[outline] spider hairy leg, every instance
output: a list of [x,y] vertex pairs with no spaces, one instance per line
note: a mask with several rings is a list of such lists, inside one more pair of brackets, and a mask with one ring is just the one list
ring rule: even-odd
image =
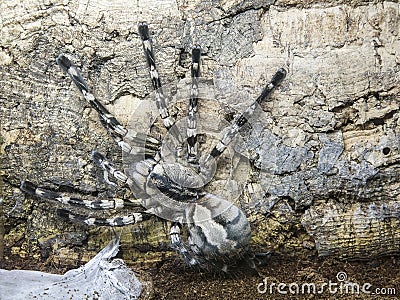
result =
[[96,165],[103,169],[104,173],[104,178],[105,182],[111,185],[115,186],[117,185],[113,182],[109,180],[109,174],[113,176],[116,179],[126,184],[129,179],[123,172],[115,168],[113,164],[108,160],[100,153],[96,151],[92,151],[92,159]]
[[212,150],[206,160],[206,166],[207,162],[217,158],[222,154],[233,139],[239,131],[241,127],[247,123],[249,118],[253,115],[258,105],[265,101],[272,92],[283,80],[286,76],[287,72],[284,68],[279,68],[272,78],[267,84],[261,93],[255,101],[241,114],[237,117],[217,144]]
[[100,120],[103,125],[122,149],[125,153],[130,153],[133,147],[123,140],[126,138],[134,142],[148,145],[149,149],[160,149],[160,142],[156,139],[148,136],[142,133],[135,132],[127,129],[108,111],[100,101],[98,101],[90,91],[85,81],[76,66],[64,55],[60,54],[56,59],[56,61],[63,71],[67,73],[89,104],[98,112]]
[[192,57],[191,74],[192,82],[190,92],[190,96],[188,110],[188,117],[187,136],[188,158],[188,162],[195,164],[198,162],[198,151],[197,128],[197,109],[199,92],[198,87],[198,82],[200,74],[200,62],[201,50],[200,46],[195,46],[192,50]]
[[[155,95],[155,100],[158,111],[164,125],[171,134],[177,141],[178,145],[182,145],[183,139],[178,129],[175,125],[175,117],[171,116],[167,107],[167,101],[163,91],[161,81],[156,65],[152,42],[150,36],[149,29],[147,23],[141,22],[138,27],[139,34],[141,38],[144,52],[149,70],[151,80],[153,88]],[[182,155],[182,147],[178,146],[176,150],[179,157]]]
[[84,223],[89,226],[111,226],[116,227],[128,225],[135,224],[148,219],[148,215],[144,213],[134,213],[128,214],[124,216],[118,216],[107,218],[103,218],[89,217],[84,215],[73,213],[67,210],[63,209],[57,209],[57,214],[59,217],[73,221],[73,222]]
[[42,188],[37,186],[31,182],[27,181],[22,181],[20,187],[21,190],[28,194],[48,200],[54,200],[59,202],[63,204],[68,204],[73,206],[77,206],[84,207],[92,209],[118,209],[124,207],[124,202],[122,199],[102,200],[85,200],[80,198],[67,196],[67,195],[49,190]]
[[56,59],[57,64],[69,75],[71,79],[78,88],[85,98],[89,103],[99,114],[101,119],[107,123],[107,129],[111,129],[114,134],[122,137],[127,134],[127,129],[123,127],[113,115],[96,99],[92,93],[90,93],[87,85],[76,66],[72,64],[68,58],[61,53]]
[[139,24],[139,33],[142,40],[143,47],[148,66],[153,87],[156,97],[156,104],[165,127],[169,129],[173,126],[175,122],[174,118],[170,115],[167,107],[165,95],[164,95],[159,74],[156,67],[155,59],[152,42],[151,42],[149,30],[147,23],[143,22]]

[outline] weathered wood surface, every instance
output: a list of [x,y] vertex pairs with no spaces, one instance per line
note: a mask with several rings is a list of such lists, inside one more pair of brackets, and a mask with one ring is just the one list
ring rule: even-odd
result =
[[[228,169],[233,165],[235,170],[231,184],[238,183],[243,192],[235,201],[240,202],[253,226],[253,247],[259,250],[272,250],[302,257],[316,253],[341,257],[369,257],[400,252],[399,203],[399,91],[400,75],[399,4],[393,1],[222,1],[217,3],[209,1],[85,1],[2,1],[0,11],[0,84],[3,194],[4,240],[6,253],[37,257],[64,264],[79,264],[94,255],[110,238],[111,232],[105,228],[89,230],[55,218],[55,204],[25,196],[19,189],[20,180],[27,179],[47,187],[77,194],[82,197],[130,197],[123,187],[112,189],[103,183],[102,174],[90,160],[91,150],[96,149],[115,161],[121,162],[120,152],[99,122],[96,115],[56,65],[55,56],[64,52],[79,66],[95,94],[125,124],[129,123],[130,115],[144,100],[151,90],[136,24],[144,19],[150,24],[160,72],[164,83],[178,83],[189,76],[190,50],[194,43],[202,46],[203,77],[214,80],[222,105],[215,101],[201,107],[205,119],[215,120],[216,131],[223,124],[224,114],[242,109],[251,102],[277,68],[283,66],[288,69],[288,76],[245,133],[246,146],[241,142],[235,147],[243,156],[240,161],[236,157],[223,162]],[[168,254],[168,229],[162,221],[149,221],[141,225],[121,229],[124,259],[154,261]],[[216,193],[225,182],[220,180],[210,188]],[[257,168],[251,168],[244,157],[250,158]]]

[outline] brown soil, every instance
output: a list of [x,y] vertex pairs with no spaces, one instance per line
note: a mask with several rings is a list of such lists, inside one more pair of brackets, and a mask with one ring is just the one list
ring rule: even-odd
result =
[[[400,257],[391,257],[368,261],[338,261],[331,258],[303,261],[273,256],[267,265],[258,269],[258,273],[249,269],[232,271],[229,275],[218,274],[195,270],[184,267],[179,259],[169,260],[152,267],[141,267],[138,271],[139,277],[153,282],[152,298],[157,299],[256,299],[386,299],[400,299]],[[36,261],[14,257],[0,262],[0,268],[11,269],[27,269],[38,270],[55,273],[64,273],[68,268],[57,268],[50,266],[45,266]],[[342,283],[342,290],[340,290],[341,282],[337,278],[338,272],[345,272],[349,281],[365,287],[371,294],[361,293],[357,294],[352,292],[352,288],[348,287]],[[296,283],[299,287],[299,292],[295,295],[290,294],[289,289],[290,283]],[[317,288],[316,294],[309,290],[305,283],[314,284]],[[336,288],[336,293],[329,292],[329,281],[340,284],[331,287],[333,292]],[[278,288],[278,283],[286,284],[282,288],[286,295],[279,293]],[[325,284],[323,292],[319,294],[318,290]],[[268,284],[267,289],[263,282],[265,279]],[[387,295],[377,295],[383,292]],[[291,285],[293,289],[297,285]],[[304,292],[301,291],[304,284]]]

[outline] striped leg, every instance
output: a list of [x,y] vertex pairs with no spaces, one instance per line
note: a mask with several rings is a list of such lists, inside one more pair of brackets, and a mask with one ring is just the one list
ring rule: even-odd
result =
[[116,184],[109,179],[109,175],[111,175],[116,179],[124,183],[128,183],[128,177],[121,171],[115,168],[113,164],[108,160],[100,153],[96,151],[92,151],[92,159],[98,167],[99,166],[104,172],[104,178],[105,182],[111,185],[116,186]]
[[281,68],[275,73],[270,82],[266,86],[258,98],[240,115],[235,119],[233,123],[229,128],[224,135],[213,149],[209,155],[206,159],[205,164],[207,167],[208,162],[219,157],[224,151],[239,131],[242,126],[246,124],[258,106],[270,95],[274,88],[282,82],[286,75],[286,69]]
[[31,182],[27,181],[22,181],[20,187],[21,190],[30,195],[36,196],[44,199],[57,201],[63,204],[66,204],[74,206],[78,206],[93,209],[118,209],[124,207],[124,202],[122,199],[100,200],[97,199],[93,200],[86,200],[75,197],[71,197],[64,194],[41,188],[37,186]]
[[198,90],[198,79],[200,75],[200,63],[201,49],[198,45],[192,49],[192,59],[191,74],[192,80],[188,110],[187,140],[188,154],[188,159],[189,163],[197,164],[198,160],[198,152],[197,129],[197,108],[199,91]]
[[155,58],[153,48],[147,23],[141,22],[138,27],[138,29],[142,42],[145,55],[149,69],[150,75],[155,96],[156,105],[158,109],[159,113],[164,125],[167,129],[177,141],[179,145],[177,149],[178,153],[182,150],[178,148],[182,146],[183,140],[181,135],[178,129],[175,125],[175,118],[171,116],[168,110],[167,105],[166,98],[163,91],[161,82],[156,66]]
[[128,143],[123,140],[126,138],[142,145],[146,145],[153,153],[159,150],[160,146],[160,142],[156,139],[148,136],[145,134],[129,130],[120,124],[118,120],[99,102],[89,90],[87,85],[76,66],[74,66],[68,58],[61,53],[56,60],[57,64],[67,73],[84,97],[94,109],[98,112],[100,120],[103,125],[112,136],[125,153],[131,153],[132,148]]
[[[58,201],[63,204],[67,204],[73,206],[83,207],[91,209],[101,210],[112,209],[119,209],[124,207],[124,202],[122,199],[100,200],[85,200],[74,197],[70,197],[66,195],[38,187],[34,184],[28,181],[22,181],[20,186],[21,190],[31,195],[45,199]],[[86,224],[90,226],[94,225],[105,226],[122,226],[131,224],[135,224],[141,221],[146,220],[151,216],[149,214],[136,212],[123,216],[116,216],[108,218],[101,218],[89,217],[71,212],[65,209],[57,209],[57,215],[60,217]]]
[[124,173],[114,167],[114,165],[101,154],[99,152],[93,151],[92,156],[93,161],[104,171],[104,178],[107,183],[113,185],[117,185],[109,180],[109,174],[119,181],[128,185],[136,198],[135,201],[129,201],[140,203],[144,198],[148,198],[149,196],[146,191],[147,180],[154,168],[159,162],[159,156],[157,156],[137,162],[131,165],[127,171],[128,176]]
[[148,219],[150,215],[143,213],[133,213],[123,216],[118,216],[107,218],[103,218],[89,217],[84,215],[73,213],[67,210],[63,209],[57,209],[57,214],[59,217],[73,221],[73,222],[84,223],[90,226],[109,226],[118,227],[128,225],[135,224]]
[[131,165],[128,171],[129,177],[123,172],[115,168],[113,164],[105,157],[101,154],[99,152],[93,151],[92,156],[93,161],[104,171],[104,178],[105,182],[111,185],[115,186],[116,184],[109,180],[109,175],[113,176],[114,178],[123,183],[128,185],[136,198],[135,202],[141,202],[143,199],[140,198],[148,198],[149,196],[146,191],[147,179],[150,174],[154,168],[158,163],[157,157],[147,159],[143,160]]
[[200,261],[196,258],[195,257],[194,253],[183,243],[180,235],[181,229],[181,225],[177,223],[173,223],[171,227],[170,232],[170,239],[172,248],[178,252],[184,259],[187,264],[191,266],[199,265]]

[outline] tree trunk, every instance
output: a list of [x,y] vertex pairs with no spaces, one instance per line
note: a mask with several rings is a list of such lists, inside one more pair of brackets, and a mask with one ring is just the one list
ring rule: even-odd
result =
[[[208,191],[222,195],[239,205],[246,213],[252,225],[252,248],[258,251],[274,251],[302,257],[316,254],[352,258],[366,258],[400,252],[399,106],[398,102],[400,77],[399,4],[393,1],[313,1],[221,1],[217,4],[213,1],[89,1],[27,0],[22,2],[4,0],[1,5],[0,74],[3,199],[0,209],[4,221],[0,226],[0,254],[45,259],[49,262],[73,266],[87,261],[109,241],[112,232],[105,228],[91,229],[57,218],[55,208],[62,205],[26,196],[19,188],[21,180],[28,180],[46,188],[74,194],[82,198],[127,198],[133,196],[121,185],[114,189],[104,183],[102,172],[91,162],[90,155],[94,148],[121,166],[123,160],[119,149],[98,120],[97,115],[55,63],[55,58],[63,52],[79,67],[93,92],[123,124],[132,127],[142,125],[153,134],[162,134],[160,122],[148,123],[158,112],[143,113],[142,109],[151,97],[151,84],[137,28],[138,21],[147,21],[150,27],[159,71],[163,82],[173,91],[185,88],[190,77],[190,51],[194,44],[202,46],[202,75],[212,86],[216,99],[208,95],[199,109],[204,129],[217,134],[232,116],[251,104],[277,69],[282,66],[288,70],[288,76],[243,131],[232,152],[222,160]],[[169,254],[168,227],[164,221],[156,218],[121,230],[123,259],[133,262],[154,262]],[[180,119],[185,116],[185,101],[177,101],[174,111]]]

